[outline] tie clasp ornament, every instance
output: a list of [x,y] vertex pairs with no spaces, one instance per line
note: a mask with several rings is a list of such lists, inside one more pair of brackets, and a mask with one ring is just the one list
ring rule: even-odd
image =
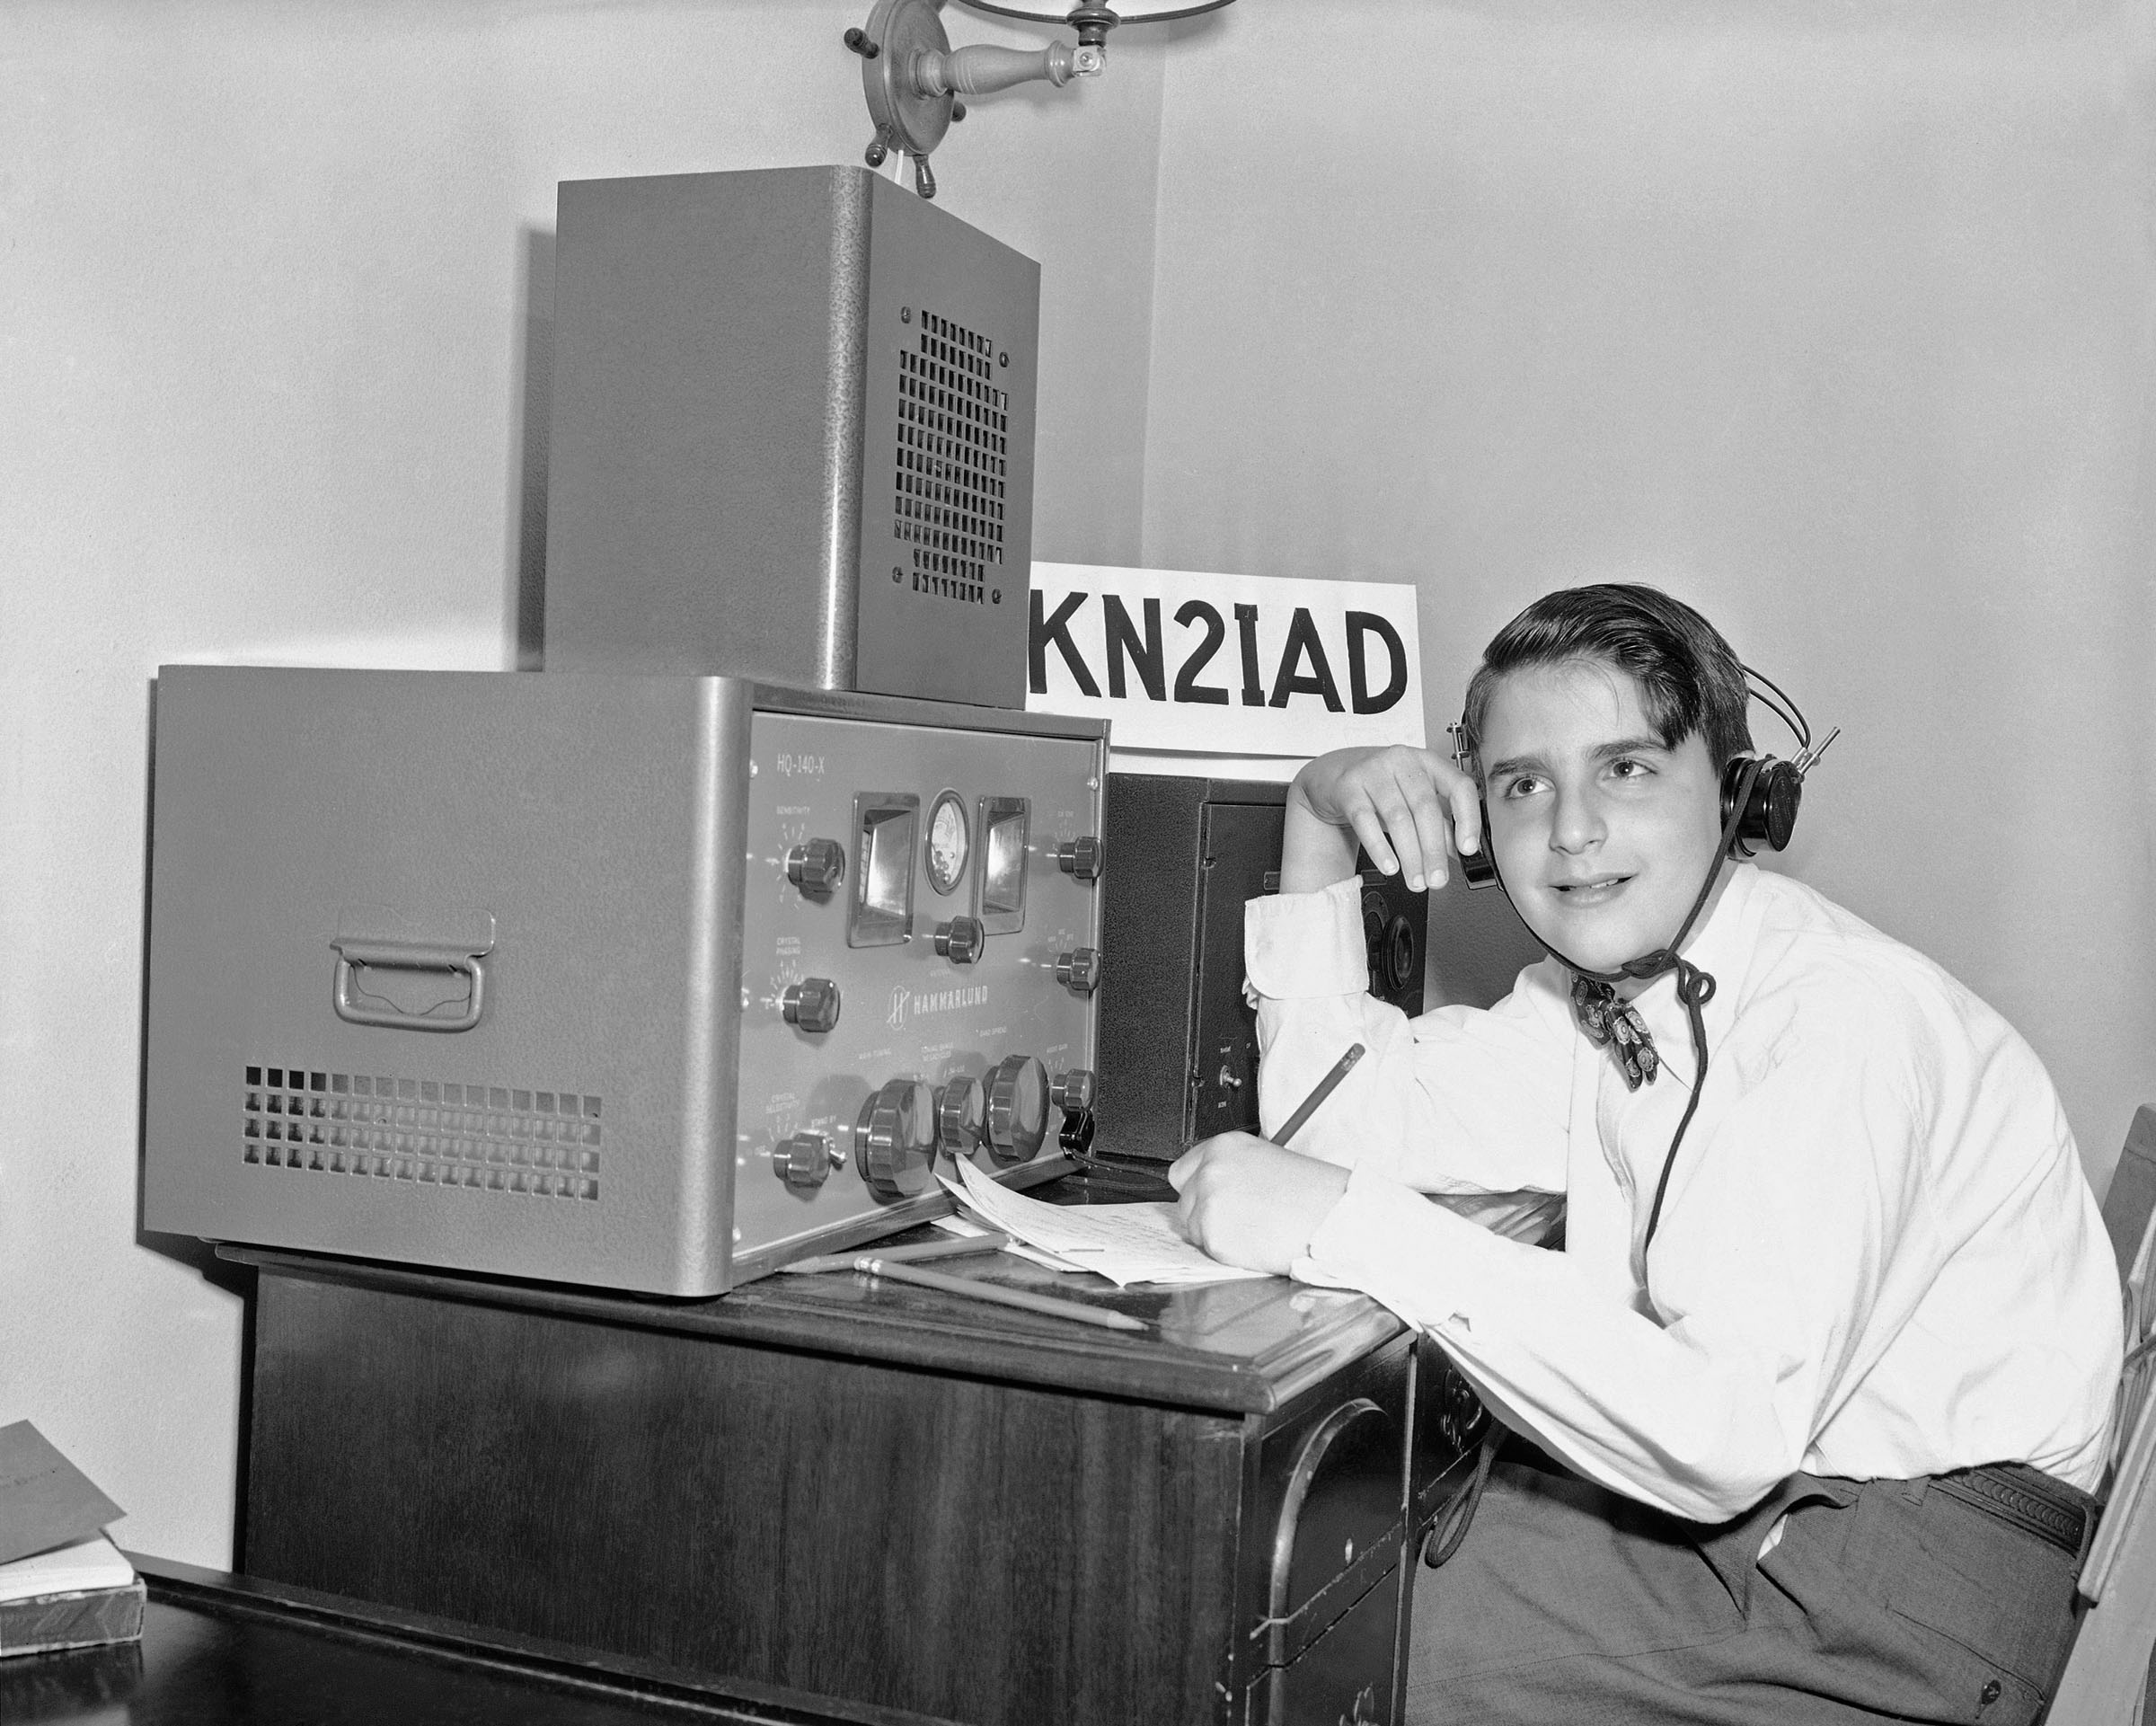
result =
[[1650,1034],[1634,1005],[1617,996],[1611,984],[1576,974],[1571,993],[1576,1016],[1585,1034],[1597,1047],[1611,1047],[1630,1089],[1635,1090],[1656,1080],[1661,1063]]

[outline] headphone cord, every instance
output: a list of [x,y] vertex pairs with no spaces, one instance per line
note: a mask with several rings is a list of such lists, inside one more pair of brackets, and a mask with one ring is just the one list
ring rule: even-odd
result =
[[[1688,1102],[1666,1154],[1641,1248],[1642,1266],[1656,1233],[1679,1147],[1697,1110],[1709,1065],[1709,1051],[1702,1011],[1716,991],[1714,977],[1682,957],[1678,951],[1710,898],[1765,762],[1757,757],[1747,760],[1724,823],[1714,859],[1676,934],[1667,945],[1627,961],[1613,972],[1594,971],[1574,961],[1527,925],[1537,944],[1577,978],[1608,987],[1628,980],[1648,982],[1668,971],[1676,972],[1675,996],[1685,1009],[1695,1062],[1695,1074]],[[1483,846],[1499,887],[1510,899],[1484,818]]]
[[[1625,963],[1613,973],[1593,972],[1571,960],[1527,926],[1539,945],[1576,977],[1608,986],[1624,980],[1648,980],[1674,969],[1677,998],[1685,1009],[1695,1059],[1695,1075],[1688,1101],[1666,1155],[1640,1251],[1642,1267],[1658,1225],[1677,1153],[1698,1107],[1710,1058],[1702,1012],[1717,989],[1714,977],[1679,955],[1678,951],[1711,895],[1763,763],[1755,757],[1747,763],[1711,865],[1677,934],[1668,945]],[[1456,1552],[1472,1523],[1497,1454],[1509,1432],[1493,1419],[1482,1439],[1471,1479],[1423,1536],[1422,1563],[1439,1568]],[[1498,865],[1485,813],[1482,843],[1500,890],[1512,898]]]

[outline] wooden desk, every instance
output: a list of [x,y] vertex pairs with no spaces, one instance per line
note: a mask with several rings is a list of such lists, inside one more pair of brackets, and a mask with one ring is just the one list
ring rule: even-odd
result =
[[0,1660],[0,1719],[22,1726],[649,1726],[667,1722],[724,1722],[735,1726],[950,1726],[920,1714],[851,1704],[541,1643],[140,1555],[131,1555],[148,1589],[140,1642]]
[[[1397,1719],[1411,1536],[1460,1460],[1456,1382],[1374,1302],[1272,1280],[1090,1297],[1155,1324],[1137,1339],[845,1274],[764,1279],[714,1301],[675,1304],[228,1247],[260,1270],[253,1314],[243,1561],[249,1574],[562,1642],[875,1704],[1012,1726],[1164,1726],[1172,1722],[1386,1722]],[[1049,1274],[1004,1255],[952,1263],[1006,1283],[1058,1287]]]

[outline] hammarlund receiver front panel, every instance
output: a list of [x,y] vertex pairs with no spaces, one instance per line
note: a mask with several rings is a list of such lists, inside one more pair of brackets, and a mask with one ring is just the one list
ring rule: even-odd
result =
[[1017,1185],[1065,1171],[1056,1136],[1086,1121],[1095,1066],[1104,726],[862,695],[794,691],[729,678],[171,667],[157,695],[144,1225],[152,1230],[650,1293],[711,1296],[808,1252],[844,1247],[947,1208],[932,1171],[959,1156]]

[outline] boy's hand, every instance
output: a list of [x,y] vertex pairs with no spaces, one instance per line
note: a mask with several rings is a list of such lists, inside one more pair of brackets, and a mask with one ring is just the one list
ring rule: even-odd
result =
[[1347,1187],[1349,1171],[1286,1149],[1246,1133],[1231,1132],[1201,1142],[1171,1166],[1167,1177],[1179,1192],[1176,1219],[1186,1236],[1215,1259],[1248,1269],[1285,1275]]
[[1445,884],[1451,848],[1471,853],[1484,844],[1478,786],[1451,762],[1430,751],[1395,746],[1342,749],[1318,757],[1300,770],[1287,794],[1281,877],[1283,891],[1314,890],[1352,874],[1356,841],[1380,871],[1401,873],[1411,890],[1423,891]]

